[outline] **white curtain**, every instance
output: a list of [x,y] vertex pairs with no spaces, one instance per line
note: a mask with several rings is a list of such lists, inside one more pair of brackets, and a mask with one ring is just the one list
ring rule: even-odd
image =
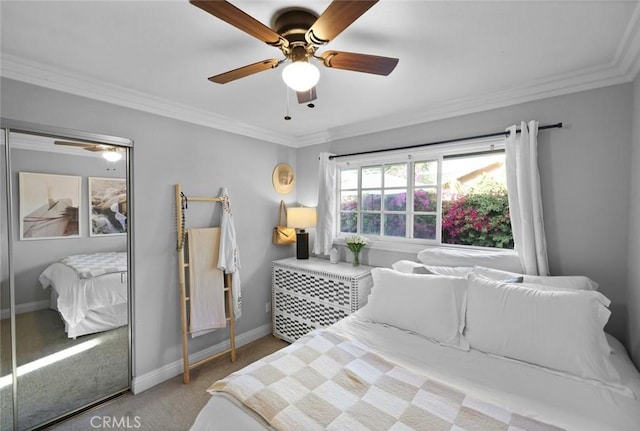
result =
[[548,261],[545,238],[539,173],[537,163],[537,144],[538,122],[530,120],[528,124],[523,121],[520,125],[520,134],[516,133],[516,124],[507,128],[509,135],[506,141],[506,164],[508,197],[515,249],[519,256],[524,272],[531,275],[548,275]]
[[335,229],[336,203],[336,165],[335,161],[329,158],[330,153],[322,152],[319,158],[319,179],[318,202],[316,210],[317,214],[316,235],[313,251],[315,255],[329,255],[332,246]]

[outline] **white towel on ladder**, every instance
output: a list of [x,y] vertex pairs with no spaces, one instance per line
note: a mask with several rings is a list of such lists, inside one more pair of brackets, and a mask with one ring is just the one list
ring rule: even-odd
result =
[[225,301],[224,296],[224,273],[217,266],[219,251],[220,228],[214,228],[187,229],[188,241],[189,263],[190,331],[193,338],[212,331],[217,328],[226,327]]
[[222,208],[221,227],[220,250],[218,264],[218,268],[231,275],[232,281],[232,292],[234,316],[237,320],[241,315],[242,308],[240,273],[240,258],[236,238],[236,234],[228,191],[226,187],[222,189]]

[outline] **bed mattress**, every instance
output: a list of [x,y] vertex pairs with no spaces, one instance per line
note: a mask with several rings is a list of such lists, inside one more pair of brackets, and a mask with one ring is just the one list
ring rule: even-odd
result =
[[127,285],[127,272],[114,272],[90,278],[81,278],[75,270],[59,262],[55,262],[47,267],[40,276],[39,280],[43,288],[52,287],[52,295],[51,308],[58,310],[65,324],[69,338],[114,328],[127,324]]
[[[359,341],[391,362],[436,381],[454,388],[470,396],[513,412],[566,430],[587,431],[636,431],[640,422],[640,375],[626,353],[625,349],[615,338],[607,336],[613,352],[612,363],[633,395],[625,395],[617,391],[532,365],[486,354],[475,350],[465,351],[439,345],[415,334],[392,327],[366,321],[357,312],[325,330],[340,336]],[[247,431],[272,429],[266,422],[227,394],[215,393],[199,414],[192,427],[192,431],[242,429]]]

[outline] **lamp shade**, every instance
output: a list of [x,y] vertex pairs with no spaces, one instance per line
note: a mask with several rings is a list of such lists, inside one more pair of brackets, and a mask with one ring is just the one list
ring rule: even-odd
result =
[[287,209],[287,226],[300,229],[304,229],[314,227],[316,226],[317,217],[315,208],[305,207],[293,207]]
[[288,87],[298,92],[308,91],[317,84],[320,74],[318,68],[314,65],[306,61],[295,61],[283,68],[282,75],[283,80]]

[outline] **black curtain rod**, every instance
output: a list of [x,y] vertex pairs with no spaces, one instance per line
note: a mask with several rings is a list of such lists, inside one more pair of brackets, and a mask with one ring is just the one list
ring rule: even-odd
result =
[[[345,154],[329,156],[329,159],[377,153],[410,149],[419,148],[434,145],[458,142],[500,136],[508,137],[511,132],[507,131],[497,132],[474,136],[446,140],[414,145],[400,147],[366,151]],[[558,123],[549,125],[539,126],[538,130],[557,128],[563,128],[563,122],[558,122]],[[515,133],[520,133],[521,129],[517,129]]]

